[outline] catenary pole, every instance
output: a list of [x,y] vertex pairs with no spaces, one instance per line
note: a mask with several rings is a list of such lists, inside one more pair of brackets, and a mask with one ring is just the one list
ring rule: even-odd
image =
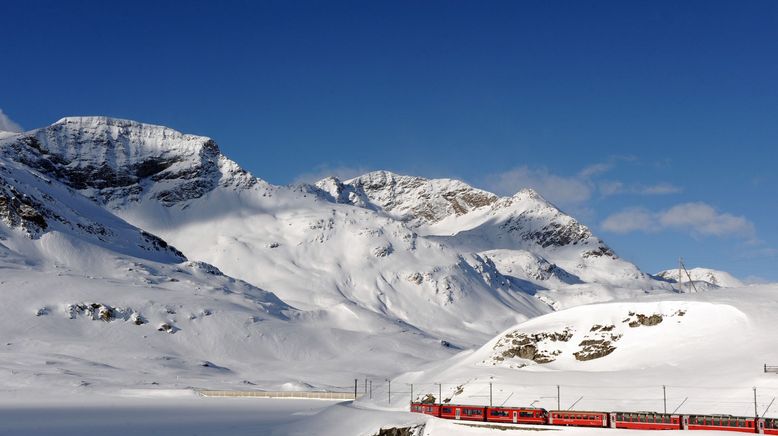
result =
[[667,414],[667,402],[666,391],[666,387],[667,386],[663,385],[663,398],[664,410],[664,414]]
[[758,418],[759,418],[759,411],[757,410],[756,403],[756,386],[754,386],[754,416]]

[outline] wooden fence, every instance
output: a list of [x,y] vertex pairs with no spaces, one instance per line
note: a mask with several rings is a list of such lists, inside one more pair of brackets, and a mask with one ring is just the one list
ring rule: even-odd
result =
[[197,390],[198,394],[205,397],[239,397],[262,398],[291,399],[308,399],[331,400],[354,400],[355,396],[353,392],[306,391],[244,391],[222,390]]

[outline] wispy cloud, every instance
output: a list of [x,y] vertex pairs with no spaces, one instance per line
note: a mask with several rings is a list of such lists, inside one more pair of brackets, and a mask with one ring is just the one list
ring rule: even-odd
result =
[[12,120],[4,113],[2,109],[0,109],[0,131],[4,131],[17,133],[23,131],[22,127],[17,123]]
[[651,185],[635,184],[628,185],[620,181],[606,180],[597,183],[600,195],[607,196],[626,194],[652,196],[675,194],[683,192],[683,189],[672,184],[664,182]]
[[645,195],[659,195],[674,194],[679,193],[683,191],[683,189],[674,185],[667,183],[660,183],[655,185],[650,186],[646,186],[639,188],[639,193]]
[[486,181],[486,188],[500,195],[512,195],[524,188],[531,188],[539,192],[552,202],[565,206],[578,205],[587,201],[592,197],[595,187],[587,178],[579,176],[563,176],[555,174],[544,167],[532,168],[524,165],[511,170],[488,177]]
[[579,207],[587,202],[597,195],[604,197],[616,195],[666,195],[682,192],[681,188],[666,182],[651,184],[629,184],[619,180],[610,180],[604,177],[608,173],[624,162],[633,162],[635,158],[626,156],[624,157],[614,157],[604,162],[596,163],[586,166],[576,173],[571,175],[556,174],[545,167],[531,167],[526,165],[520,166],[504,172],[487,176],[484,182],[485,188],[501,195],[511,195],[524,188],[533,188],[551,201],[563,207]]
[[643,208],[631,208],[608,216],[600,225],[603,230],[614,233],[623,234],[639,231],[649,233],[670,230],[683,231],[695,236],[736,237],[748,241],[754,241],[756,236],[755,226],[751,221],[744,217],[718,211],[708,204],[701,202],[691,202],[676,205],[668,209],[657,212],[652,212]]

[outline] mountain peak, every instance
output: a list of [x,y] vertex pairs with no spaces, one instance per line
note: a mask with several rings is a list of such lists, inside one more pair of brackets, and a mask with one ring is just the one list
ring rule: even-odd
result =
[[400,175],[387,171],[375,171],[344,182],[364,195],[372,203],[391,214],[418,225],[435,223],[447,217],[463,215],[475,209],[491,205],[499,199],[496,195],[473,187],[461,181],[453,179],[427,179],[423,177]]
[[102,116],[66,117],[49,126],[6,139],[0,145],[0,153],[11,154],[12,158],[41,172],[61,180],[70,187],[101,203],[137,201],[147,194],[168,206],[202,196],[219,186],[248,187],[258,182],[253,176],[222,155],[216,143],[208,137],[186,134],[167,127]]

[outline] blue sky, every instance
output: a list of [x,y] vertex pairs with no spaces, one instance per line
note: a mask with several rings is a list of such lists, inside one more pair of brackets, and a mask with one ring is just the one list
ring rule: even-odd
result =
[[680,255],[691,265],[727,269],[742,278],[778,280],[778,156],[778,1],[582,1],[490,2],[453,0],[416,2],[389,1],[143,2],[7,2],[2,6],[3,34],[0,54],[0,124],[9,119],[26,129],[42,126],[68,115],[109,115],[165,125],[215,138],[226,154],[260,177],[278,185],[335,174],[346,177],[377,168],[430,177],[453,177],[505,195],[529,185],[587,224],[623,256],[650,272],[674,266]]

